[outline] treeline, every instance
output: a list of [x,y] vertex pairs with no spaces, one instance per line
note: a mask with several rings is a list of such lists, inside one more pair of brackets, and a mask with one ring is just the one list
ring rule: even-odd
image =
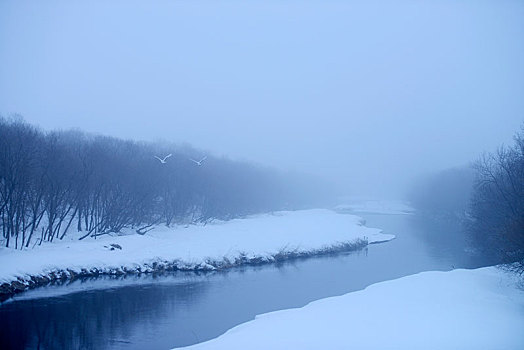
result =
[[433,174],[422,177],[413,185],[408,196],[410,202],[416,208],[418,213],[425,214],[433,218],[457,221],[461,221],[468,217],[470,200],[472,193],[475,176],[475,171],[470,167],[463,166],[449,169]]
[[[208,156],[200,165],[193,161],[202,159],[205,154],[190,147],[129,141],[75,131],[44,132],[19,119],[0,119],[0,222],[3,246],[19,248],[63,238],[71,230],[82,231],[81,239],[120,231],[125,228],[133,228],[143,235],[152,225],[163,224],[206,222],[213,219],[228,219],[254,213],[301,207],[313,201],[314,195],[305,184],[286,175],[246,163]],[[172,153],[163,163],[154,156],[161,158]]]
[[481,254],[483,262],[491,264],[508,263],[520,273],[524,273],[524,125],[520,131],[515,136],[513,145],[506,147],[500,147],[495,153],[486,153],[469,168],[458,168],[444,171],[429,177],[420,182],[412,189],[410,197],[412,203],[419,213],[428,214],[433,217],[460,219],[465,229],[469,245]]
[[469,231],[472,236],[475,245],[489,258],[496,261],[509,264],[520,273],[524,273],[524,124],[514,138],[514,144],[509,147],[500,147],[496,153],[485,154],[473,165],[477,175],[470,207],[472,220],[469,226]]

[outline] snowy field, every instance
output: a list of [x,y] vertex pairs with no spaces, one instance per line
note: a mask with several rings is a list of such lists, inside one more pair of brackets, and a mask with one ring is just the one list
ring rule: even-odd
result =
[[370,213],[377,214],[400,215],[412,214],[415,210],[407,203],[400,200],[390,200],[374,199],[359,197],[347,197],[342,200],[343,204],[338,205],[333,209],[340,213]]
[[185,348],[197,350],[212,349],[405,349],[462,349],[480,350],[485,349],[524,350],[524,291],[517,288],[515,278],[493,267],[474,270],[456,270],[449,272],[425,272],[395,280],[374,284],[363,290],[313,302],[302,308],[279,311],[257,316],[254,320],[233,328],[221,336],[210,341]]
[[208,270],[246,263],[256,263],[271,262],[285,257],[327,252],[366,240],[370,243],[392,240],[395,236],[381,233],[380,229],[364,227],[362,218],[351,215],[341,215],[329,210],[316,209],[299,211],[279,212],[211,224],[182,226],[170,228],[161,225],[144,235],[134,234],[131,229],[127,235],[102,236],[95,240],[91,238],[79,241],[71,237],[67,240],[44,244],[35,248],[22,251],[0,247],[0,283],[7,283],[18,280],[25,284],[31,276],[49,276],[55,273],[84,273],[95,270],[101,273],[116,274],[143,271],[160,270],[165,267],[187,270]]

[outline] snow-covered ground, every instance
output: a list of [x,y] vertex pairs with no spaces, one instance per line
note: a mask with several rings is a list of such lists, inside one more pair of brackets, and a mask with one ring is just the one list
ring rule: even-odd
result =
[[[24,283],[32,276],[48,276],[54,272],[69,270],[68,272],[81,273],[95,269],[103,273],[118,273],[138,271],[151,271],[163,266],[175,267],[179,269],[207,270],[244,263],[268,262],[288,256],[298,256],[309,253],[322,253],[364,240],[372,243],[393,239],[394,235],[382,234],[380,229],[364,227],[362,218],[351,215],[341,215],[329,210],[315,209],[299,211],[279,212],[223,222],[218,222],[204,226],[200,225],[181,226],[174,228],[159,226],[144,235],[132,234],[113,236],[106,235],[96,239],[58,241],[22,251],[12,249],[0,248],[0,284],[20,280]],[[119,247],[111,249],[111,243]]]
[[341,213],[363,213],[386,214],[397,215],[404,214],[412,214],[415,210],[407,203],[400,200],[392,200],[374,199],[358,197],[347,197],[342,200],[343,204],[337,205],[334,210]]
[[302,308],[279,311],[257,316],[254,320],[233,328],[221,336],[207,342],[188,347],[187,349],[369,349],[433,349],[437,350],[462,349],[524,349],[524,291],[517,288],[515,278],[493,267],[474,270],[456,270],[449,272],[425,272],[395,280],[374,284],[363,290],[313,302]]

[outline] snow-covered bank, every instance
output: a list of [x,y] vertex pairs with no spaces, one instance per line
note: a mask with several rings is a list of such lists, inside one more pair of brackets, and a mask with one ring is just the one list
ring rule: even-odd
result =
[[416,210],[404,201],[398,200],[383,200],[358,197],[347,197],[342,200],[344,204],[337,205],[334,210],[341,213],[369,213],[378,214],[401,215],[414,214],[412,213]]
[[235,327],[216,339],[189,347],[187,349],[384,349],[524,349],[524,291],[516,288],[514,277],[493,267],[474,270],[456,270],[449,272],[426,272],[390,281],[374,284],[364,290],[313,302],[302,308],[279,311],[257,316],[254,320]]
[[187,270],[209,270],[234,266],[242,264],[271,262],[285,259],[335,251],[357,249],[367,244],[391,240],[393,235],[383,234],[379,229],[364,227],[361,218],[351,215],[343,215],[323,209],[281,212],[199,226],[169,228],[160,226],[144,235],[133,234],[116,236],[103,236],[96,240],[87,240],[83,241],[71,240],[44,244],[33,249],[22,251],[0,248],[0,283],[5,293],[12,289],[23,289],[28,285],[45,283],[48,279],[69,278],[79,275],[136,273],[170,269]]

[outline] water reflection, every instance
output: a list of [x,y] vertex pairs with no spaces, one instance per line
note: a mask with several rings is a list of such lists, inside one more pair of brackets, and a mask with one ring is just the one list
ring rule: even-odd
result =
[[417,237],[423,241],[425,248],[429,254],[439,260],[448,260],[453,266],[457,267],[472,268],[496,264],[496,261],[490,261],[475,252],[470,243],[466,230],[465,224],[453,219],[443,220],[430,219],[425,216],[420,216],[414,215],[409,220],[412,226],[417,232]]
[[422,222],[416,216],[394,215],[366,215],[367,226],[383,228],[386,233],[396,234],[397,238],[391,242],[369,246],[366,250],[356,253],[297,260],[285,264],[238,268],[229,271],[200,275],[189,273],[172,273],[167,275],[78,281],[68,286],[58,286],[39,289],[22,294],[10,302],[0,306],[0,349],[40,348],[45,349],[164,349],[192,344],[214,338],[233,326],[251,319],[258,314],[285,308],[299,307],[318,299],[364,288],[370,284],[426,270],[448,270],[453,267],[475,267],[474,263],[462,248],[450,248],[448,243],[434,237],[444,237],[457,228]]
[[[173,312],[183,317],[184,313],[189,313],[188,305],[194,304],[201,295],[207,292],[208,283],[204,280],[191,281],[185,278],[185,283],[164,283],[154,284],[154,278],[146,277],[151,280],[149,284],[142,283],[138,286],[118,286],[118,281],[101,279],[102,284],[111,288],[65,294],[60,289],[68,289],[67,285],[49,289],[49,296],[35,299],[16,300],[2,306],[0,324],[1,349],[39,348],[44,349],[89,349],[116,348],[127,345],[136,334],[143,333],[147,337],[146,329],[154,329],[161,325],[163,320],[172,317]],[[63,295],[53,296],[53,291]]]

